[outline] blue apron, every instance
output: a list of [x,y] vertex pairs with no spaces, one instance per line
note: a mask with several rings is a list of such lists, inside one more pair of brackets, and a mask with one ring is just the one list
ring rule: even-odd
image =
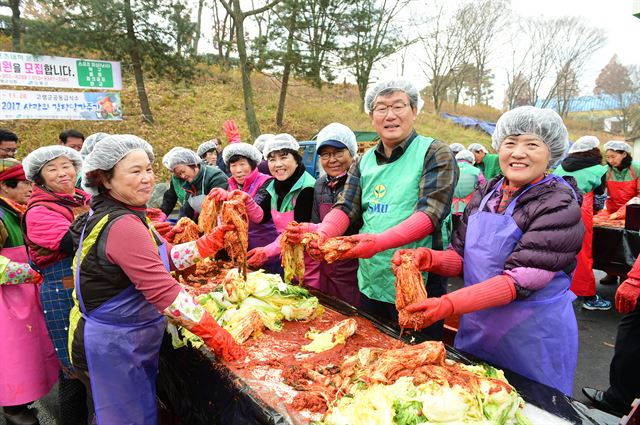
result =
[[[578,352],[578,339],[577,324],[572,302],[576,297],[569,289],[571,280],[562,270],[543,288],[534,292],[526,299],[464,315],[461,318],[459,330],[454,343],[455,347],[500,367],[507,368],[533,380],[555,388],[571,396]],[[483,199],[478,210],[469,217],[464,250],[464,272],[465,288],[503,273],[505,263],[523,234],[511,215],[520,196],[531,188],[554,179],[569,186],[561,177],[552,175],[527,188],[511,202],[503,214],[483,211],[487,202],[503,182],[498,183]]]
[[[98,425],[157,425],[156,385],[160,348],[165,327],[165,318],[157,309],[144,298],[143,294],[132,285],[91,312],[86,311],[79,285],[82,248],[86,227],[86,222],[81,235],[77,256],[76,281],[76,292],[83,318],[85,319],[84,344],[97,420]],[[169,260],[163,243],[157,248],[165,268],[169,271]]]

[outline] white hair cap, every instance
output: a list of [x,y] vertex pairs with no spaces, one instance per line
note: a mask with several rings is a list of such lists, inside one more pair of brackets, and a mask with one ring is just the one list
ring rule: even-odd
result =
[[198,147],[196,152],[199,157],[203,159],[206,154],[206,153],[210,151],[215,149],[216,150],[216,152],[219,147],[219,142],[215,139],[214,139],[201,143]]
[[254,146],[249,143],[232,143],[225,147],[222,153],[222,156],[225,164],[229,165],[229,159],[235,155],[239,155],[247,158],[252,160],[257,164],[261,162],[262,158],[261,152]]
[[80,153],[83,159],[87,157],[87,156],[94,148],[97,143],[109,135],[108,133],[99,132],[90,135],[85,139],[82,147]]
[[473,153],[468,150],[464,149],[463,149],[454,156],[457,161],[462,160],[466,161],[472,164],[474,164],[475,160]]
[[[608,150],[622,151],[626,152],[630,154],[632,153],[632,149],[631,148],[626,142],[622,141],[614,140],[612,140],[607,142],[604,146],[605,151]],[[23,160],[23,164],[24,166],[24,162]]]
[[568,154],[583,152],[589,151],[595,148],[599,147],[600,142],[598,138],[594,136],[583,136],[576,140],[571,146],[568,152]]
[[262,134],[256,138],[253,144],[253,146],[257,149],[262,153],[264,149],[264,147],[267,141],[271,139],[276,136],[273,134]]
[[453,143],[449,145],[450,150],[455,154],[465,149],[464,145],[463,145],[460,143]]
[[94,182],[90,181],[86,176],[90,172],[98,169],[107,171],[112,169],[129,153],[136,150],[141,150],[147,154],[150,162],[154,161],[155,157],[152,146],[148,142],[137,136],[129,134],[120,134],[116,135],[110,135],[96,144],[93,150],[87,157],[84,162],[82,169],[82,187],[88,192],[94,195],[98,193],[94,186]]
[[550,109],[543,109],[530,106],[522,106],[506,112],[498,119],[495,130],[492,136],[492,145],[495,150],[498,151],[502,142],[508,137],[514,135],[522,135],[527,134],[534,135],[546,144],[550,152],[550,157],[549,164],[554,164],[565,155],[569,144],[568,136],[568,132],[560,116],[554,111]]
[[489,153],[488,149],[479,143],[473,143],[469,145],[467,149],[468,150],[472,152],[478,152],[482,151],[486,153]]
[[341,149],[347,148],[349,151],[352,157],[355,157],[357,150],[357,143],[355,134],[350,128],[343,124],[339,123],[331,123],[323,128],[317,135],[316,150],[320,150],[321,147],[325,146],[329,146]]
[[403,78],[396,78],[379,82],[369,87],[365,93],[364,104],[364,110],[366,114],[370,113],[373,109],[376,98],[380,95],[385,96],[399,91],[407,94],[411,105],[416,107],[417,113],[421,111],[424,105],[424,102],[420,96],[419,90],[415,84],[407,79]]
[[299,145],[295,138],[287,133],[282,133],[275,136],[266,142],[263,151],[263,156],[267,159],[270,153],[284,149],[289,149],[297,151],[299,150]]
[[168,153],[163,156],[162,162],[165,167],[171,171],[178,165],[198,165],[202,163],[202,159],[193,151],[189,149],[182,147],[173,147]]
[[82,166],[82,158],[79,152],[73,149],[63,145],[52,145],[50,146],[40,147],[27,155],[22,161],[22,165],[27,179],[33,182],[43,167],[49,162],[63,156],[69,159],[72,162],[77,174]]

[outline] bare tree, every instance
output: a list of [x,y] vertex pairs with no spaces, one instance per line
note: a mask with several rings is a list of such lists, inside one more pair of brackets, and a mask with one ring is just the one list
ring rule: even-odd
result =
[[202,14],[205,2],[205,0],[198,0],[197,20],[195,28],[193,41],[192,48],[193,55],[197,57],[198,51],[198,46],[201,36],[202,28]]
[[468,19],[465,13],[455,12],[453,16],[447,16],[444,3],[440,3],[434,10],[433,14],[422,27],[427,30],[419,36],[424,49],[421,62],[421,68],[430,81],[430,94],[433,100],[436,112],[440,111],[442,104],[446,97],[447,90],[451,86],[456,70],[463,64],[468,52],[467,33],[462,23]]
[[260,135],[260,129],[254,108],[252,86],[250,76],[251,71],[248,59],[244,35],[244,22],[247,17],[261,13],[270,9],[280,2],[280,0],[273,0],[267,3],[265,6],[247,11],[243,11],[240,4],[240,0],[220,0],[221,4],[233,18],[242,78],[242,83],[245,107],[245,113],[251,136],[254,139]]
[[152,124],[154,121],[146,91],[142,66],[142,61],[140,49],[140,44],[134,29],[134,15],[131,6],[131,0],[124,0],[124,11],[126,26],[126,35],[129,54],[131,59],[131,63],[133,68],[140,105],[144,121],[148,123]]
[[[217,51],[219,61],[224,67],[228,67],[230,54],[233,49],[234,41],[234,26],[233,17],[224,8],[220,9],[218,6],[218,1],[214,0],[212,5],[213,13],[213,25],[212,29],[213,37],[213,44]],[[221,17],[221,10],[225,14]]]

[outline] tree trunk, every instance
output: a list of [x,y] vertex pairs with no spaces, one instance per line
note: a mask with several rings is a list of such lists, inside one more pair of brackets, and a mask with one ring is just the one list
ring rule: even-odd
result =
[[154,121],[145,89],[143,72],[138,42],[134,30],[133,13],[131,7],[131,0],[124,0],[126,25],[127,29],[127,36],[129,52],[132,63],[141,110],[145,122],[149,123],[153,123]]
[[11,30],[12,38],[12,48],[14,52],[19,52],[21,48],[21,22],[20,17],[21,13],[20,10],[20,6],[21,0],[9,0],[9,4],[12,11],[12,16],[11,20],[12,24],[12,32]]
[[204,4],[204,0],[199,0],[198,4],[197,21],[195,34],[193,44],[193,55],[197,57],[198,51],[198,46],[201,35],[202,12]]
[[283,126],[283,119],[289,80],[292,64],[293,44],[293,40],[295,29],[293,28],[295,19],[295,8],[289,19],[289,32],[287,40],[287,48],[284,65],[281,88],[276,119],[276,123],[279,129]]
[[245,107],[245,113],[249,129],[252,139],[256,139],[261,134],[254,107],[252,88],[250,77],[250,69],[247,56],[244,34],[244,24],[243,26],[244,17],[242,14],[239,0],[233,0],[233,10],[236,12],[236,16],[233,16],[236,31],[237,45],[242,79],[242,83]]

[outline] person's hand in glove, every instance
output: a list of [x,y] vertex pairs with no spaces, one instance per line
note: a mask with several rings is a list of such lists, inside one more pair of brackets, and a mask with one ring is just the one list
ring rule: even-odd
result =
[[195,241],[199,253],[202,258],[214,256],[218,251],[224,247],[224,236],[226,232],[234,230],[235,226],[228,224],[230,225],[224,225],[214,228],[212,232],[201,237]]
[[364,233],[351,236],[348,237],[348,240],[357,243],[354,247],[340,256],[340,260],[364,258],[371,258],[380,251],[377,242],[378,235]]
[[217,202],[221,202],[226,201],[229,197],[229,192],[226,190],[222,188],[217,187],[212,189],[207,196],[207,197],[216,201]]
[[612,213],[609,217],[610,220],[613,220],[624,219],[625,217],[623,213],[619,211]]
[[319,227],[319,224],[309,223],[304,222],[302,223],[292,222],[287,225],[284,233],[289,241],[295,244],[301,243],[303,238],[306,233],[316,233]]
[[228,199],[238,199],[242,201],[245,205],[248,217],[251,222],[256,223],[260,223],[264,217],[264,212],[262,209],[248,193],[237,189],[232,191],[228,195]]
[[395,274],[396,269],[401,265],[403,255],[408,253],[412,254],[412,260],[418,270],[426,272],[432,272],[441,276],[452,277],[461,275],[463,270],[463,262],[462,258],[455,250],[451,249],[443,251],[434,250],[427,248],[419,248],[415,249],[402,249],[395,252],[392,258],[392,268]]
[[226,120],[224,123],[223,128],[226,136],[230,143],[239,143],[241,140],[240,134],[236,124],[234,120]]
[[23,263],[11,261],[6,257],[0,255],[0,285],[29,284],[42,284],[43,278],[39,273],[32,269],[28,263]]
[[640,296],[640,281],[632,278],[628,278],[617,289],[615,296],[615,301],[616,309],[622,314],[626,314],[635,311],[638,299]]
[[258,247],[251,250],[247,253],[247,265],[253,268],[258,268],[270,259],[276,257],[280,252],[280,245],[281,235],[270,244],[263,247]]
[[395,272],[396,268],[402,264],[402,257],[406,254],[411,254],[413,262],[417,268],[421,271],[429,271],[432,264],[432,250],[427,248],[418,248],[416,249],[403,249],[397,250],[394,254],[392,258],[392,268]]
[[173,227],[171,223],[166,221],[162,221],[158,222],[152,222],[152,224],[154,228],[158,233],[160,235],[166,239],[166,235],[171,231]]
[[[406,307],[406,311],[410,313],[420,312],[424,315],[426,320],[421,324],[428,326],[438,321],[455,314],[464,314],[498,306],[504,305],[514,300],[516,296],[515,284],[513,278],[507,275],[498,275],[477,284],[460,289],[438,298],[428,298],[423,301],[412,304]],[[402,327],[410,324],[400,323]]]
[[177,224],[171,228],[163,237],[169,242],[173,242],[175,235],[184,231],[184,228],[182,224]]

